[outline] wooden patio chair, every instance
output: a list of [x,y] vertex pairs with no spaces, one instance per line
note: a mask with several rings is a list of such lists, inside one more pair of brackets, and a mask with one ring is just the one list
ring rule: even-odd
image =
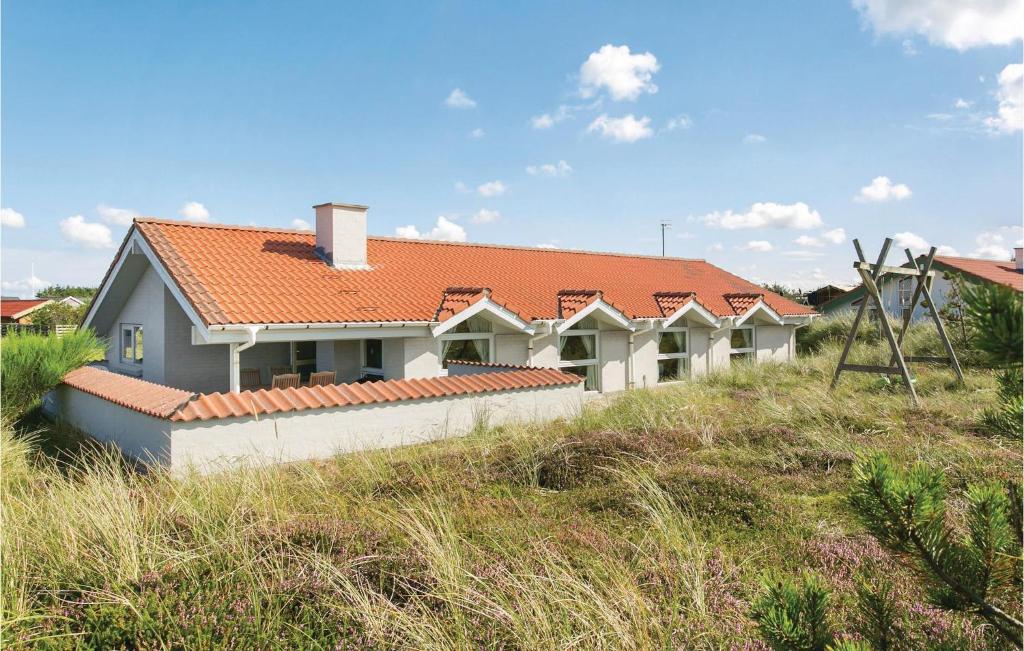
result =
[[309,382],[309,386],[322,386],[336,384],[336,373],[333,371],[324,371],[322,372],[315,372],[310,375]]
[[259,368],[242,368],[240,371],[240,386],[241,390],[253,390],[261,387],[261,376]]
[[269,370],[272,378],[275,376],[291,374],[294,373],[292,367],[288,366],[271,366]]
[[287,373],[288,374],[274,375],[272,379],[272,388],[275,389],[296,388],[300,388],[300,378],[299,374]]

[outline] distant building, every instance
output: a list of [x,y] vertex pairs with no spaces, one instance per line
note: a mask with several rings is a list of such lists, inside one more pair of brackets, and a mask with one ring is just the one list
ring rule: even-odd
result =
[[30,324],[32,321],[31,317],[32,313],[46,305],[54,302],[49,299],[25,299],[7,298],[0,299],[0,322],[7,324]]
[[[931,283],[930,291],[939,311],[945,306],[952,285],[948,275],[959,274],[972,281],[1004,285],[1024,293],[1024,256],[1021,248],[1016,248],[1013,261],[1002,261],[946,256],[935,256],[932,268],[936,273]],[[891,317],[902,318],[904,311],[909,309],[915,287],[916,279],[908,276],[883,275],[878,282],[885,310]],[[862,285],[817,307],[818,311],[827,316],[855,310],[864,298],[864,289]],[[928,308],[919,301],[911,318],[915,320],[928,316]],[[911,266],[908,261],[903,267]]]
[[828,284],[805,294],[805,300],[808,305],[812,307],[816,307],[841,296],[853,289],[849,286],[844,286]]

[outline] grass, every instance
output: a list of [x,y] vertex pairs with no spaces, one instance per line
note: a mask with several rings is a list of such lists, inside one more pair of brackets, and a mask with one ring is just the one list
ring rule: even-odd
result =
[[[762,648],[749,613],[768,570],[790,574],[818,570],[834,591],[836,622],[853,621],[855,584],[864,573],[882,571],[897,584],[905,620],[904,647],[1000,648],[1000,642],[974,618],[935,610],[905,563],[885,551],[862,529],[847,502],[851,462],[860,453],[882,449],[901,462],[922,461],[944,467],[954,492],[979,479],[1004,479],[1021,474],[1020,443],[978,434],[981,414],[999,400],[992,372],[970,369],[965,387],[955,386],[948,368],[915,368],[923,408],[913,411],[903,390],[862,374],[845,375],[836,393],[826,391],[839,350],[826,342],[818,355],[791,364],[743,367],[671,388],[627,393],[568,422],[478,430],[468,437],[424,445],[206,477],[132,472],[111,450],[78,444],[62,461],[38,452],[44,439],[49,449],[66,433],[53,425],[32,440],[5,427],[0,455],[3,489],[0,595],[3,648],[469,648],[551,649]],[[857,359],[884,358],[885,352],[865,342],[857,350]]]

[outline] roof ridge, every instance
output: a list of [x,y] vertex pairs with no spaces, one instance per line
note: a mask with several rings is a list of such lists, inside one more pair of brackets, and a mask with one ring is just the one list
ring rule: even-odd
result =
[[[531,246],[500,243],[466,242],[413,238],[406,238],[394,236],[367,234],[367,240],[374,240],[405,243],[432,245],[474,247],[542,252],[551,252],[636,258],[690,262],[706,262],[705,258],[690,258],[637,253]],[[183,227],[262,232],[298,234],[315,236],[315,231],[270,226],[225,224],[210,222],[200,222],[143,216],[133,219],[138,223],[149,223]]]

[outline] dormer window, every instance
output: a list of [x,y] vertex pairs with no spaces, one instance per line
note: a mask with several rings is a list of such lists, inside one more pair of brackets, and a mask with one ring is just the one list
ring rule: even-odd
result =
[[493,362],[493,327],[490,321],[480,317],[474,316],[458,324],[446,333],[439,336],[442,374],[446,373],[449,362],[456,361],[481,362]]
[[589,391],[600,391],[598,355],[599,331],[597,321],[591,317],[585,317],[563,333],[559,338],[559,366],[563,371],[577,375],[584,378],[584,390]]

